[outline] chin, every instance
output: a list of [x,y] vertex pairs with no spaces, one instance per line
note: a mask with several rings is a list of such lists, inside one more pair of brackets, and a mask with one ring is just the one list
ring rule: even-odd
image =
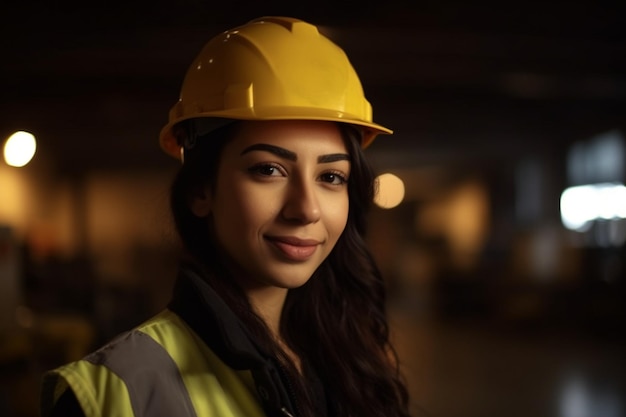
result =
[[300,287],[304,285],[310,280],[310,276],[305,278],[300,279],[291,277],[286,279],[274,280],[267,282],[271,285],[282,288],[289,289],[295,289]]
[[303,272],[301,271],[284,272],[277,274],[268,274],[264,280],[269,285],[287,289],[294,289],[300,287],[308,282],[311,278],[315,270]]

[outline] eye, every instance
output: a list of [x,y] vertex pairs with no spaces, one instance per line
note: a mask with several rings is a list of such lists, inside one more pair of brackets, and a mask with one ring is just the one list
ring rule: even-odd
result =
[[337,172],[329,172],[322,174],[320,177],[321,181],[325,182],[332,185],[342,185],[347,183],[347,179],[346,176],[341,173]]
[[248,171],[261,176],[283,176],[285,175],[281,167],[275,164],[269,163],[263,163],[252,166]]

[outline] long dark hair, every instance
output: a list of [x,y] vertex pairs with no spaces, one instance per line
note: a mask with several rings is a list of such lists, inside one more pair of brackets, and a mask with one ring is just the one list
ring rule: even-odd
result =
[[[302,363],[316,370],[324,384],[331,416],[408,417],[408,394],[400,375],[398,361],[389,339],[389,331],[385,311],[386,306],[384,281],[364,240],[367,216],[375,190],[374,174],[361,149],[359,132],[349,125],[339,124],[351,161],[351,171],[348,182],[349,210],[347,225],[333,250],[307,283],[300,287],[289,291],[282,314],[280,331],[285,343],[300,357]],[[187,254],[209,270],[208,281],[248,327],[263,347],[276,354],[285,365],[306,406],[300,410],[304,416],[315,415],[312,396],[293,363],[273,339],[262,319],[256,315],[243,292],[228,275],[218,256],[218,251],[208,232],[206,221],[195,216],[189,209],[190,196],[197,187],[215,184],[221,150],[226,142],[236,134],[237,121],[194,141],[194,148],[185,153],[185,161],[172,185],[170,202],[175,225]],[[188,122],[177,127],[176,131],[181,143],[188,141],[193,130]]]

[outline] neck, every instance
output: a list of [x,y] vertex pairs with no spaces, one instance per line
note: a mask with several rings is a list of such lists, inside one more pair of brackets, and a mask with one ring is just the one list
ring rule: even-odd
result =
[[231,275],[245,293],[248,300],[254,311],[265,323],[276,340],[280,340],[280,324],[284,303],[287,295],[288,289],[265,285],[250,278],[247,272],[238,265],[224,252],[220,251],[223,256],[223,261],[227,269],[230,271]]
[[283,308],[288,289],[273,287],[263,287],[261,288],[246,289],[246,293],[251,305],[255,311],[263,320],[276,340],[280,340],[280,325]]
[[[291,360],[298,371],[301,372],[301,365],[300,360],[296,354],[284,343],[280,330],[283,307],[288,293],[288,289],[260,284],[261,285],[254,285],[252,280],[238,280],[254,312],[263,320],[275,342]],[[233,276],[237,277],[239,275],[235,274]]]
[[257,314],[261,317],[268,327],[274,339],[283,351],[290,359],[298,372],[302,373],[300,359],[284,342],[280,332],[280,326],[283,308],[288,290],[286,289],[274,287],[264,287],[262,288],[253,290],[249,289],[246,292],[252,306]]

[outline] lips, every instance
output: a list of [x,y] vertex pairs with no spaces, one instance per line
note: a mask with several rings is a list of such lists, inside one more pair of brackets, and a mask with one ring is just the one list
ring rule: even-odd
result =
[[266,239],[270,242],[272,246],[278,250],[280,254],[289,260],[301,262],[310,258],[315,252],[321,242],[313,239],[304,239],[288,236],[266,236]]

